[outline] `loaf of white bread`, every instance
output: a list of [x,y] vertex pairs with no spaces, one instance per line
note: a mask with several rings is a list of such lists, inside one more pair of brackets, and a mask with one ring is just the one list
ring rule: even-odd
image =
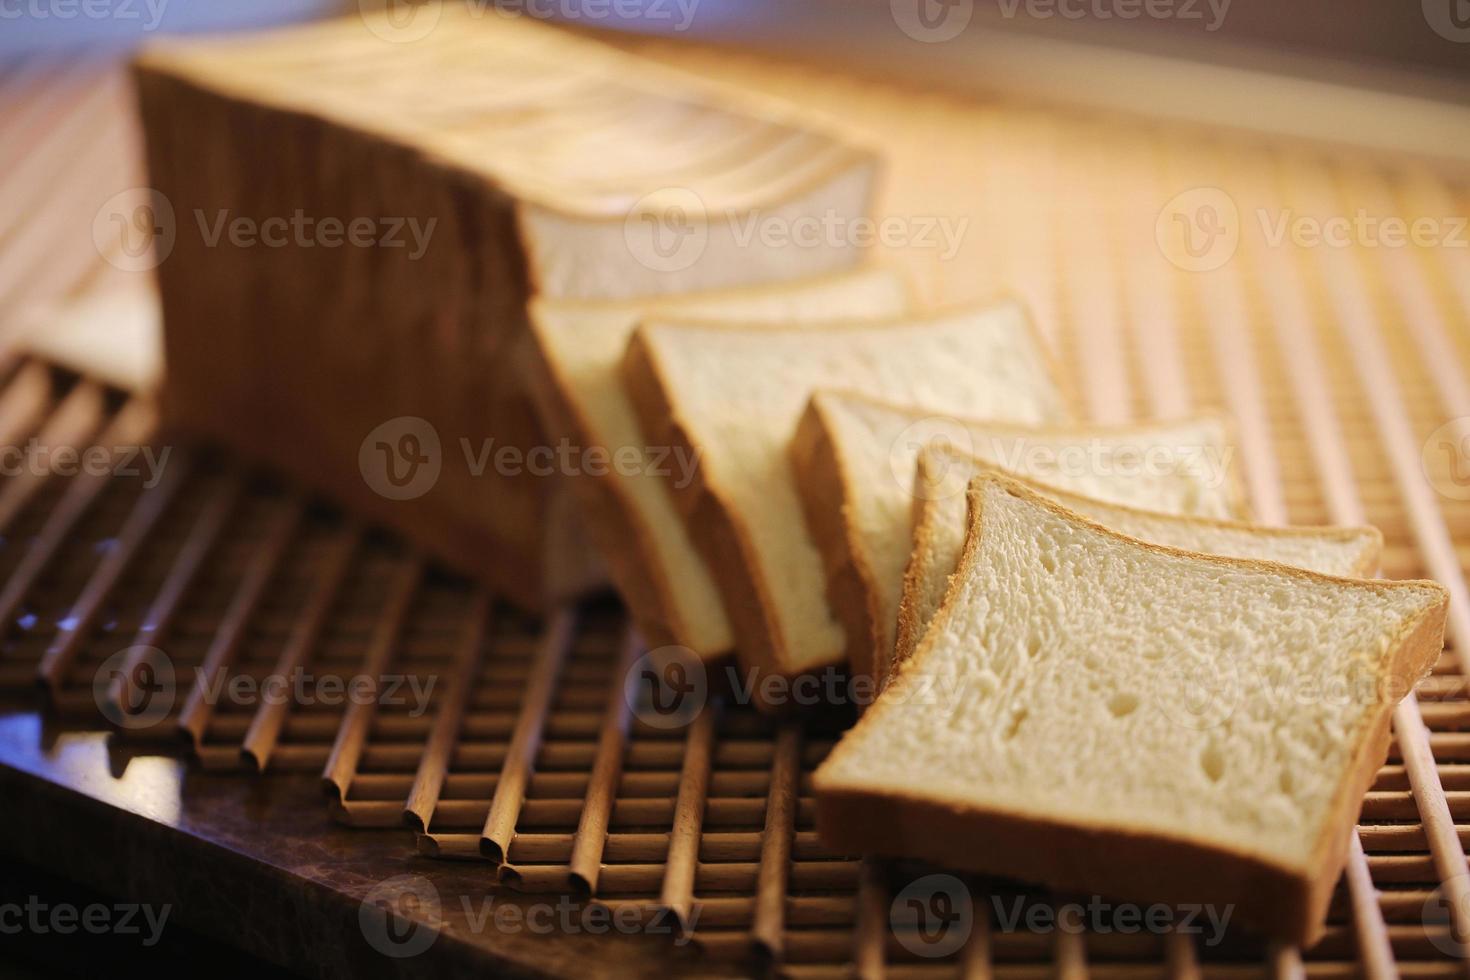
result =
[[530,454],[549,445],[524,389],[527,303],[533,296],[574,300],[622,299],[783,282],[850,270],[863,254],[851,236],[785,242],[759,232],[762,222],[853,221],[866,215],[878,165],[874,154],[743,92],[717,87],[532,18],[505,18],[447,3],[423,14],[439,18],[430,31],[405,31],[392,12],[370,12],[245,38],[159,41],[142,54],[136,72],[153,200],[124,223],[155,237],[168,369],[161,401],[173,429],[216,439],[405,533],[412,541],[530,607],[583,582],[586,568],[566,526],[575,512],[557,507],[556,480]]
[[1319,935],[1363,797],[1387,754],[1391,708],[1431,668],[1441,649],[1448,594],[1438,584],[1341,578],[1256,559],[1210,556],[1125,537],[1013,480],[989,474],[971,484],[966,545],[942,603],[918,647],[814,775],[818,828],[825,842],[838,849],[914,858],[1127,900],[1232,905],[1239,919],[1283,940],[1310,944]]

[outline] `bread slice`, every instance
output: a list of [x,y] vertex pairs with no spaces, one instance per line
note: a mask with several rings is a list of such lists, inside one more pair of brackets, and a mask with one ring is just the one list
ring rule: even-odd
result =
[[[1383,537],[1375,527],[1275,527],[1236,521],[1180,517],[1113,503],[1029,481],[1022,481],[1047,497],[1103,525],[1141,540],[1208,554],[1273,561],[1331,575],[1362,578],[1376,574]],[[881,658],[876,675],[881,685],[894,665],[907,659],[917,646],[943,600],[950,577],[958,564],[965,536],[967,498],[964,494],[933,493],[933,488],[1004,471],[984,459],[937,446],[921,452],[915,478],[912,551],[905,574],[898,618],[898,637],[891,658]]]
[[1387,754],[1391,708],[1431,668],[1441,649],[1448,593],[1436,583],[1336,578],[1259,560],[1207,556],[1139,541],[1114,532],[1010,479],[986,476],[970,489],[969,537],[951,588],[923,644],[814,775],[818,830],[826,843],[842,851],[907,856],[1125,900],[1233,905],[1239,918],[1285,940],[1308,943],[1318,936],[1363,796]]
[[842,661],[844,634],[826,602],[822,559],[805,525],[788,450],[807,400],[817,388],[847,385],[935,412],[998,417],[1034,423],[1065,418],[1067,403],[1054,382],[1048,356],[1024,311],[1013,302],[873,323],[843,323],[812,329],[717,325],[661,320],[646,322],[632,338],[625,360],[625,378],[649,438],[699,455],[698,476],[677,494],[691,534],[714,573],[732,622],[742,665],[786,678]]
[[563,439],[577,447],[602,447],[613,458],[632,454],[636,462],[599,473],[579,473],[568,481],[587,527],[646,640],[654,646],[679,644],[707,659],[733,650],[733,635],[711,575],[674,506],[671,488],[657,471],[666,470],[678,482],[695,460],[681,458],[645,439],[619,374],[619,363],[640,317],[654,313],[796,322],[821,317],[892,316],[905,310],[908,300],[906,285],[894,271],[876,268],[778,287],[702,293],[624,303],[533,302],[530,313],[535,352],[531,385],[545,432],[553,443]]
[[[806,409],[790,449],[807,521],[825,563],[829,597],[846,633],[848,659],[855,674],[872,675],[892,653],[905,565],[910,551],[915,468],[919,451],[928,444],[962,447],[1010,470],[1102,499],[1166,512],[1213,517],[1243,516],[1245,502],[1227,424],[1217,415],[1122,426],[1075,425],[1041,428],[945,416],[844,392],[816,392]],[[967,479],[926,489],[962,501]]]

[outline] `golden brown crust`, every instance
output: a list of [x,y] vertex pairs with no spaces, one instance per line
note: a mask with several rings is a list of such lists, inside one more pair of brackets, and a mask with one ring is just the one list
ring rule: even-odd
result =
[[872,573],[858,550],[853,547],[847,484],[834,442],[829,438],[822,414],[821,398],[813,397],[805,409],[789,452],[797,476],[800,499],[808,529],[823,560],[829,603],[845,631],[845,654],[853,676],[875,676],[874,652],[878,646],[878,614]]
[[[772,633],[780,627],[771,612],[775,607],[754,555],[747,554],[749,537],[735,512],[711,485],[702,463],[704,447],[697,444],[675,414],[668,397],[657,355],[640,329],[632,336],[622,366],[626,388],[649,438],[700,461],[687,485],[673,490],[695,546],[709,566],[725,604],[742,663],[783,676],[792,676],[790,669],[779,661],[780,638]],[[756,705],[763,710],[772,708],[756,696]],[[752,689],[758,693],[762,688],[758,682]]]
[[925,494],[917,491],[919,487],[930,485],[928,453],[920,453],[915,479],[916,492],[914,497],[912,546],[905,572],[899,607],[894,649],[885,653],[880,652],[875,673],[877,686],[880,691],[897,665],[907,660],[920,641],[928,624],[921,619],[917,606],[921,589],[920,575],[925,562],[921,560],[931,550],[935,524],[939,510]]
[[[968,576],[978,561],[985,491],[992,485],[1045,509],[1064,520],[1154,553],[1290,576],[1310,582],[1351,583],[1360,588],[1383,592],[1411,589],[1437,591],[1439,600],[1404,625],[1388,646],[1392,651],[1380,681],[1389,687],[1358,727],[1355,753],[1336,790],[1323,833],[1304,871],[1276,866],[1255,855],[1123,827],[1089,827],[1037,819],[956,799],[922,798],[882,789],[832,786],[824,771],[843,749],[841,743],[815,775],[818,831],[832,847],[927,858],[949,865],[1007,874],[1064,889],[1092,889],[1110,895],[1165,901],[1209,901],[1234,903],[1240,917],[1263,931],[1294,942],[1310,943],[1321,935],[1326,910],[1343,863],[1360,803],[1386,757],[1390,715],[1398,699],[1432,668],[1442,646],[1448,594],[1437,582],[1348,579],[1255,559],[1205,555],[1130,538],[1069,509],[1014,478],[995,474],[977,477],[970,485],[969,531],[956,576]],[[922,670],[927,651],[938,640],[932,630],[911,658],[895,667],[899,674]],[[880,723],[886,701],[882,695],[854,728]],[[935,619],[954,615],[952,588]]]
[[981,872],[1052,885],[1066,892],[1096,894],[1116,900],[1177,905],[1202,902],[1234,906],[1234,916],[1264,931],[1291,941],[1310,943],[1323,932],[1312,883],[1300,874],[1248,855],[1159,835],[1140,833],[1117,827],[1088,828],[895,792],[823,786],[820,769],[816,777],[816,828],[823,843],[837,852],[923,859],[944,867]]

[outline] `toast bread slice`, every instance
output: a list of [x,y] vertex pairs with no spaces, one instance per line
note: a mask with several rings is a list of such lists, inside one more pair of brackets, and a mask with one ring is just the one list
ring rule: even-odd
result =
[[1234,906],[1238,918],[1277,938],[1308,945],[1319,936],[1362,800],[1386,756],[1392,707],[1431,669],[1441,650],[1448,595],[1436,582],[1342,579],[1260,560],[1210,556],[1143,542],[1112,531],[1011,479],[988,475],[974,482],[965,550],[946,598],[922,644],[814,774],[817,826],[824,842],[839,850],[916,858],[1117,899]]

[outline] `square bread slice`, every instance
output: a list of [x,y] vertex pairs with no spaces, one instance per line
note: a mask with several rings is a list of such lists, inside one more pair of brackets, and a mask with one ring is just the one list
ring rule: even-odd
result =
[[672,489],[658,471],[667,471],[675,481],[684,479],[695,460],[676,457],[667,446],[646,440],[619,374],[620,361],[640,317],[656,313],[766,321],[798,322],[820,318],[880,317],[898,315],[908,307],[907,286],[895,271],[878,267],[776,287],[710,292],[626,302],[533,301],[530,314],[533,341],[532,390],[547,438],[581,447],[601,447],[621,463],[600,473],[578,473],[566,481],[582,512],[583,522],[647,642],[654,646],[680,644],[706,659],[729,653],[735,645],[730,625],[712,578],[673,503]]
[[1441,651],[1448,593],[1436,583],[1336,578],[1265,561],[1209,556],[1142,542],[1105,528],[1012,480],[987,475],[970,489],[969,537],[949,592],[922,645],[814,774],[818,829],[825,843],[842,851],[910,857],[1123,900],[1232,905],[1238,918],[1284,940],[1310,944],[1319,934],[1364,794],[1386,757],[1391,709],[1430,669]]
[[624,377],[649,439],[698,455],[698,475],[676,495],[692,536],[714,574],[733,624],[740,663],[753,672],[784,679],[841,663],[845,647],[843,633],[826,600],[822,559],[806,527],[788,450],[808,398],[818,387],[851,386],[929,411],[1038,423],[1066,418],[1068,404],[1055,383],[1047,351],[1020,305],[1011,302],[871,323],[843,323],[810,328],[704,324],[658,318],[644,323],[631,339],[624,363]]
[[[1033,481],[1021,480],[1040,493],[1109,528],[1149,542],[1209,554],[1268,560],[1341,577],[1369,577],[1376,573],[1382,546],[1382,534],[1372,526],[1276,527],[1239,521],[1181,517],[1109,502]],[[936,492],[936,488],[968,484],[973,478],[989,474],[1013,475],[983,458],[935,446],[921,452],[915,476],[912,551],[904,576],[896,645],[890,657],[880,659],[876,676],[881,686],[894,666],[910,657],[941,604],[951,575],[959,563],[965,535],[967,499],[965,493]]]
[[[877,665],[892,654],[905,567],[911,546],[914,475],[920,450],[930,444],[960,447],[1020,474],[1102,499],[1165,512],[1212,517],[1244,517],[1245,503],[1228,425],[1219,415],[1120,426],[1074,425],[1040,428],[942,415],[846,392],[815,392],[798,427],[791,454],[807,522],[825,563],[829,599],[843,626],[847,642],[847,656],[854,674],[877,676]],[[966,479],[931,488],[963,501]]]

